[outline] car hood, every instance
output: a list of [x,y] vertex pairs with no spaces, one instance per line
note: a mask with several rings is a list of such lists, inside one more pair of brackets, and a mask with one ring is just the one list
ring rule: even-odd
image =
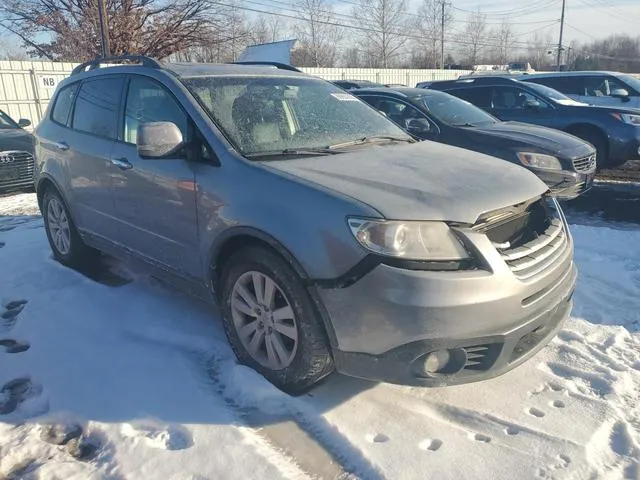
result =
[[14,150],[25,151],[33,153],[34,147],[34,139],[31,134],[21,129],[0,129],[0,151],[10,151]]
[[574,136],[555,129],[517,122],[498,122],[493,124],[473,127],[463,127],[469,136],[479,141],[490,143],[506,147],[521,148],[532,147],[533,151],[569,158],[586,156],[593,153],[593,149],[584,141]]
[[543,194],[548,189],[536,176],[523,168],[486,155],[429,141],[409,145],[379,146],[363,147],[346,153],[308,158],[264,162],[265,167],[304,179],[365,203],[377,210],[386,218],[405,220],[437,220],[473,224],[481,214],[532,199]]

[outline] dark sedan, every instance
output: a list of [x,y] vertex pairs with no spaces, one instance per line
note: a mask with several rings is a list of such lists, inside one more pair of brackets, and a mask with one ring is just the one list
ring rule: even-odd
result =
[[357,89],[351,93],[385,114],[390,119],[418,139],[435,141],[483,153],[525,166],[545,182],[558,198],[569,199],[574,198],[590,188],[595,174],[595,151],[589,144],[573,136],[551,129],[515,122],[501,122],[474,105],[442,92],[412,88]]
[[0,109],[0,193],[12,190],[27,188],[33,186],[34,159],[33,155],[34,147],[34,143],[33,136],[22,128],[30,125],[30,121],[25,119],[16,122]]
[[623,164],[628,160],[640,158],[640,110],[620,107],[593,106],[578,102],[555,90],[545,86],[503,77],[479,77],[431,83],[427,88],[447,92],[472,103],[502,120],[515,120],[553,128],[565,131],[583,139],[593,145],[597,151],[598,168],[612,168]]

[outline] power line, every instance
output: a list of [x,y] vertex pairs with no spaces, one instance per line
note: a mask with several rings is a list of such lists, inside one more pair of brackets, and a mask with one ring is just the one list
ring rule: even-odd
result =
[[[215,0],[210,3],[222,6],[241,10],[270,15],[301,21],[308,20],[302,17],[285,13],[266,10],[244,6],[230,4]],[[360,31],[374,33],[383,33],[382,31],[374,28],[355,25],[351,25],[333,21],[328,21],[316,20],[316,23],[321,24],[335,26]],[[395,31],[391,31],[387,33],[407,38],[419,40],[435,40],[435,38],[424,35],[418,35]],[[449,40],[450,43],[465,45],[473,45],[474,42],[459,40]],[[274,5],[269,5],[253,0],[245,0],[262,7],[272,8]],[[500,45],[493,43],[487,43],[481,42],[476,45],[488,47],[499,47]],[[526,42],[516,42],[513,44],[521,44],[526,46]],[[287,9],[296,13],[302,13],[294,9]]]
[[[557,2],[557,0],[544,0],[532,3],[526,6],[497,12],[489,12],[481,11],[480,13],[485,16],[492,17],[494,16],[501,17],[520,16],[530,14],[549,7]],[[456,10],[468,13],[478,13],[478,10],[470,10],[459,8],[460,7],[452,7]]]

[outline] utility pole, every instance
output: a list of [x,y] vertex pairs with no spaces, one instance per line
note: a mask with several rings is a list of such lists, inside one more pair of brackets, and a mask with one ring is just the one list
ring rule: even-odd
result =
[[108,20],[104,0],[98,0],[98,13],[100,30],[101,40],[101,53],[103,58],[110,56],[109,34],[108,29]]
[[560,30],[558,47],[557,58],[557,70],[559,72],[562,58],[563,45],[562,47],[563,41],[563,31],[565,15],[565,6],[566,0],[562,0],[562,9],[560,25]]
[[446,4],[445,0],[442,0],[441,5],[441,69],[444,69],[444,64],[445,60],[444,55],[444,41],[445,19],[445,10]]

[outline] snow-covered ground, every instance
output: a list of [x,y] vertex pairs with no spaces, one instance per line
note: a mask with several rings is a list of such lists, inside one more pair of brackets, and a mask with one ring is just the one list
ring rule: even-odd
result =
[[572,226],[580,275],[573,317],[548,347],[526,364],[501,377],[477,384],[439,389],[408,388],[334,376],[309,394],[295,399],[280,392],[252,371],[236,364],[213,309],[115,263],[111,268],[131,282],[98,283],[53,261],[32,194],[0,198],[0,478],[66,479],[225,479],[334,478],[343,474],[357,478],[388,479],[548,479],[640,479],[640,229],[579,225]]

